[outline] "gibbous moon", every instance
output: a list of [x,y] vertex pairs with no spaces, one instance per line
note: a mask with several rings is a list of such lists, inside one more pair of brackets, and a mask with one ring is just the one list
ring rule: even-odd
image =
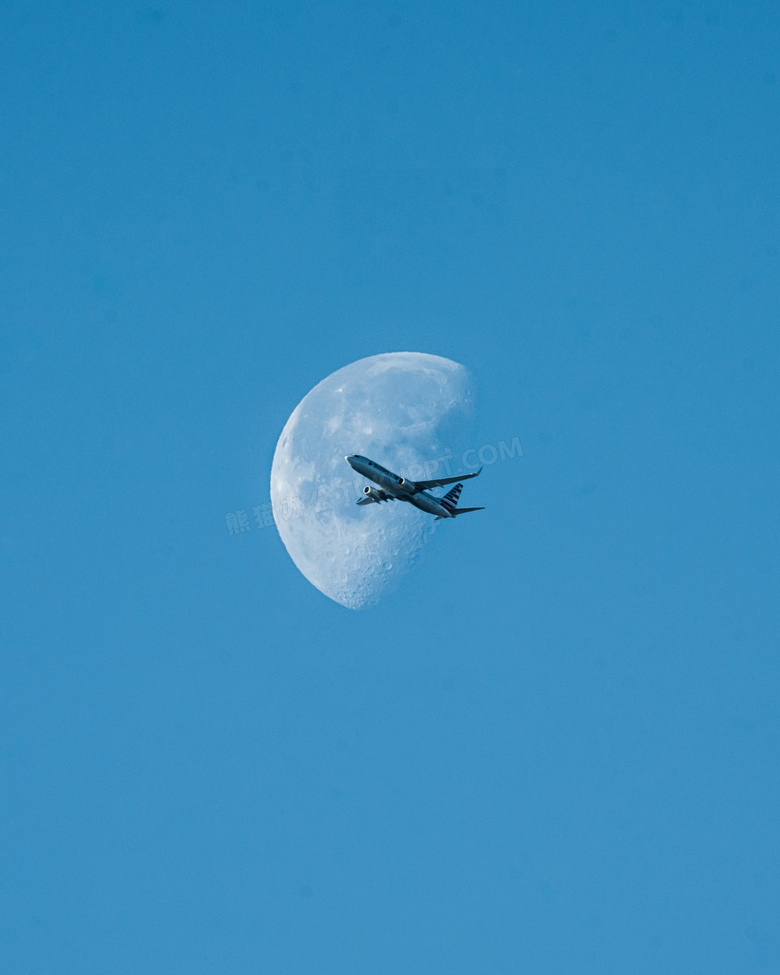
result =
[[300,402],[286,422],[275,451],[271,474],[271,499],[278,532],[296,566],[317,589],[338,603],[355,610],[376,602],[398,577],[412,565],[434,530],[434,518],[407,503],[397,501],[357,506],[362,486],[367,482],[348,467],[345,455],[363,454],[399,474],[418,480],[447,475],[443,465],[431,470],[436,460],[463,448],[469,432],[473,398],[469,373],[462,365],[446,358],[423,353],[399,352],[366,357],[336,371],[315,386]]

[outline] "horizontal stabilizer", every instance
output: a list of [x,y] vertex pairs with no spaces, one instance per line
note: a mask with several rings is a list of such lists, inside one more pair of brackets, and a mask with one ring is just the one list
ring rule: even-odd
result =
[[[455,508],[451,510],[450,516],[454,517],[460,514],[480,510],[485,510],[484,507],[470,507],[468,508]],[[435,518],[435,520],[441,520],[445,518],[445,515],[440,515]]]

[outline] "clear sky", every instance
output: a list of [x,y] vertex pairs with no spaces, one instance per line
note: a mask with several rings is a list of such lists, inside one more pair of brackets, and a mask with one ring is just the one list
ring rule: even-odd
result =
[[[780,969],[778,632],[780,9],[776,2],[308,2],[8,3],[0,11],[0,763],[0,970],[11,975],[482,973],[659,973],[767,975]],[[378,608],[354,613],[325,599],[296,570],[273,528],[257,529],[251,509],[266,502],[273,447],[290,412],[315,382],[359,357],[403,349],[448,356],[473,370],[479,397],[479,444],[520,439],[524,454],[487,467],[467,496],[487,509],[439,528],[419,565]],[[250,530],[231,537],[225,514],[247,510]]]

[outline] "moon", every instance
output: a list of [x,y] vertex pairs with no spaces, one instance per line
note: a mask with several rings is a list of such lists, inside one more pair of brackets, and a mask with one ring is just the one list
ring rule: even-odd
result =
[[448,459],[464,445],[470,429],[474,400],[470,374],[463,365],[440,356],[416,352],[394,352],[363,358],[339,369],[317,384],[299,403],[284,426],[275,450],[271,473],[271,502],[278,532],[296,567],[319,591],[347,608],[359,609],[376,603],[415,562],[434,531],[434,517],[400,501],[357,506],[365,480],[348,468],[345,455],[363,454],[401,475],[423,480],[447,475]]

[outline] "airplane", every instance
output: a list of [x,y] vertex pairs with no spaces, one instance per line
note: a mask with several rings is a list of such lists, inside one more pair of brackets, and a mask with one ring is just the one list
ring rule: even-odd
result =
[[[456,476],[413,482],[397,475],[375,462],[361,455],[349,455],[344,458],[354,470],[375,483],[379,487],[366,486],[362,489],[365,497],[357,501],[358,505],[394,500],[407,501],[422,511],[435,515],[437,520],[444,518],[453,518],[460,514],[485,509],[481,507],[457,508],[457,503],[463,486],[460,482],[478,476],[483,467],[472,473]],[[459,483],[441,498],[428,493],[431,488],[447,485],[455,482]]]

